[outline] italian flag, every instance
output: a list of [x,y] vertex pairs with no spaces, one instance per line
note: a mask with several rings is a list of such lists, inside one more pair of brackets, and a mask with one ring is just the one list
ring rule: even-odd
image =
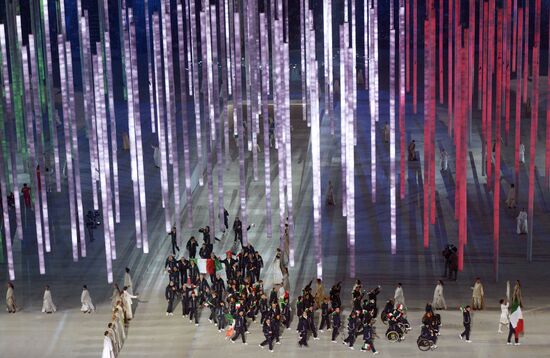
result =
[[514,302],[511,307],[510,322],[512,326],[515,330],[515,335],[518,336],[524,332],[524,322],[522,313],[521,308],[519,305],[519,302]]

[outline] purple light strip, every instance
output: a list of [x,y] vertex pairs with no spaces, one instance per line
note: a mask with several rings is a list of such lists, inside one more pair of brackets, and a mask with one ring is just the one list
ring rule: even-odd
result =
[[[225,52],[226,57],[225,58],[227,69],[231,72],[231,50],[229,14],[229,8],[230,0],[227,0],[227,2],[220,2],[220,6],[224,7],[220,11],[220,19],[222,22],[220,30],[222,39],[222,41],[224,37],[225,42],[226,54]],[[230,95],[232,94],[232,76],[227,75],[227,94]],[[223,10],[223,16],[222,12]]]
[[267,24],[266,13],[260,13],[260,29],[261,49],[262,89],[262,113],[264,137],[264,179],[266,203],[266,234],[268,239],[272,238],[272,215],[271,192],[270,138],[270,127],[269,118],[268,95],[270,83],[269,62],[269,42]]
[[[169,12],[166,8],[165,0],[160,0],[160,13],[159,17],[161,20],[162,31],[161,42],[163,47],[164,67],[164,84],[165,90],[166,112],[166,137],[168,144],[167,156],[168,164],[173,164],[173,153],[172,149],[173,145],[173,141],[171,119],[169,116],[170,106],[170,84],[169,65],[171,61],[170,55],[171,53],[171,46],[168,45],[168,37],[171,36],[169,31],[170,25],[170,16]],[[171,229],[171,224],[167,223],[167,231]],[[170,205],[167,202],[167,209]],[[167,168],[167,176],[168,174],[168,166]]]
[[[17,142],[17,137],[13,133],[14,131],[10,129],[10,152],[12,171],[11,170],[12,180],[12,191],[14,194],[15,203],[16,221],[17,225],[16,236],[21,240],[23,240],[22,229],[22,222],[20,198],[20,193],[17,176],[16,154]],[[8,66],[7,55],[2,57],[3,63],[3,70],[4,92],[6,100],[6,107],[7,113],[11,113],[10,87],[9,82]],[[4,25],[0,24],[1,28],[0,35],[0,45],[3,53],[8,53],[6,49],[6,35]],[[14,120],[12,115],[11,121],[7,122],[13,126],[15,125]]]
[[42,120],[38,85],[39,81],[39,77],[36,71],[37,67],[34,36],[30,35],[28,44],[30,56],[30,78],[34,79],[32,89],[36,134],[36,139],[35,143],[37,151],[36,154],[36,162],[42,170],[40,170],[40,174],[37,178],[37,186],[35,188],[41,187],[42,191],[35,190],[35,200],[39,202],[39,197],[41,197],[41,211],[43,226],[43,230],[46,253],[51,251],[48,214],[47,195],[46,184],[44,178],[44,159],[42,141]]
[[177,5],[178,29],[181,29],[178,35],[179,58],[180,58],[179,64],[180,80],[181,110],[181,121],[183,129],[184,164],[185,187],[187,212],[187,219],[188,227],[192,228],[192,197],[191,186],[190,169],[189,146],[188,127],[187,120],[188,122],[187,105],[187,94],[186,89],[187,89],[185,72],[184,59],[185,54],[184,47],[185,42],[183,22],[183,10],[182,5]]
[[[110,36],[107,29],[104,34],[107,77],[107,84],[109,89],[108,102],[109,106],[108,117],[110,121],[111,149],[111,154],[113,169],[114,198],[115,208],[115,222],[120,223],[120,210],[119,191],[118,168],[117,150],[116,113],[114,103],[113,74],[111,56]],[[107,1],[105,1],[105,7],[107,7]],[[104,23],[108,23],[108,19]]]
[[[393,0],[390,4],[390,68],[389,72],[390,76],[390,97],[389,101],[390,106],[389,110],[390,120],[389,126],[390,134],[390,232],[391,250],[392,254],[396,254],[396,201],[397,197],[396,180],[396,170],[395,166],[396,156],[396,147],[395,143],[396,135],[395,116],[396,118],[395,107],[395,89],[396,85],[395,72],[395,61],[396,33],[395,26],[393,21],[394,17],[394,13]],[[404,11],[403,7],[400,5],[399,12],[400,19],[401,19]]]
[[156,133],[155,116],[154,95],[154,85],[152,77],[153,70],[152,68],[152,64],[154,60],[151,45],[150,24],[149,15],[148,0],[144,0],[145,31],[146,35],[147,47],[147,59],[148,73],[149,93],[150,115],[151,129],[152,133]]
[[73,255],[73,261],[78,262],[78,239],[76,217],[76,209],[74,200],[75,196],[75,191],[73,173],[73,164],[71,144],[70,119],[70,115],[69,97],[67,76],[66,53],[64,47],[63,35],[58,34],[57,38],[57,42],[59,57],[60,74],[61,86],[62,115],[63,123],[65,147],[65,157],[68,186],[69,200],[69,206],[71,226],[72,251]]
[[308,20],[305,9],[306,5],[306,0],[300,0],[300,63],[301,73],[301,89],[302,115],[302,119],[307,121],[308,128],[311,125],[310,120],[311,119],[308,115],[310,103],[308,99],[308,94],[306,89],[309,89],[309,78],[307,72],[308,68],[306,62],[307,50],[308,52],[305,36],[306,38],[306,27],[309,31]]
[[341,136],[340,140],[341,150],[341,161],[342,169],[341,167],[342,185],[342,215],[347,218],[347,211],[348,207],[347,202],[347,158],[346,154],[347,146],[346,147],[347,138],[346,140],[347,130],[346,117],[347,113],[345,95],[346,97],[345,56],[346,45],[345,45],[344,35],[346,23],[344,25],[340,25],[339,33],[340,43],[340,60],[339,64],[340,68],[339,70],[340,84],[340,126]]
[[[283,115],[285,135],[285,145],[286,151],[285,155],[286,163],[286,168],[285,172],[286,176],[287,204],[287,209],[289,230],[288,231],[290,251],[289,256],[289,263],[290,267],[294,267],[295,258],[294,257],[294,241],[293,237],[294,229],[293,206],[292,165],[291,136],[290,129],[291,125],[290,120],[290,94],[289,57],[289,46],[288,39],[286,39],[282,48],[283,56],[279,58],[282,60],[281,65],[283,69],[284,79],[283,85],[284,90],[282,93],[284,101],[284,111]],[[280,35],[284,35],[282,31]]]
[[[9,217],[9,208],[6,195],[1,195],[1,201],[3,210],[2,214],[3,220],[4,236],[6,244],[6,250],[8,265],[8,271],[10,280],[14,280],[15,276],[13,254],[12,246],[11,229]],[[10,167],[4,161],[4,146],[0,144],[0,191],[3,193],[7,193],[6,176],[4,169]],[[2,92],[2,97],[3,101],[0,102],[0,107],[5,118],[10,118],[10,112],[8,112],[9,93]],[[5,52],[5,47],[4,28],[3,24],[0,24],[0,42],[3,46],[0,46],[0,57],[4,60],[7,56],[7,52]],[[0,126],[0,138],[5,138],[4,126]],[[2,75],[6,80],[4,70]],[[12,158],[8,157],[8,161]]]
[[[189,0],[190,8],[191,30],[192,56],[193,60],[190,67],[191,73],[193,76],[193,92],[200,94],[198,60],[198,54],[196,22],[196,18],[195,1]],[[201,116],[200,95],[194,95],[195,127],[197,146],[197,161],[199,177],[199,187],[204,185],[203,179],[204,163],[202,151],[201,126]]]
[[191,17],[189,5],[190,1],[188,1],[182,0],[182,4],[185,1],[185,17],[184,15],[185,23],[185,27],[186,33],[184,33],[185,44],[187,51],[186,50],[187,58],[187,66],[186,70],[188,73],[188,79],[187,78],[188,86],[188,92],[189,96],[193,96],[193,83],[191,78],[192,74],[189,74],[190,71],[192,71],[193,62],[192,61],[192,56],[191,31]]
[[148,235],[148,229],[146,203],[146,193],[145,178],[143,160],[143,149],[140,106],[139,101],[139,91],[137,55],[136,49],[137,45],[135,27],[132,8],[128,9],[128,13],[130,36],[131,62],[132,92],[134,112],[134,122],[136,149],[137,165],[137,171],[139,182],[139,196],[141,224],[141,231],[143,247],[143,252],[147,254],[149,252]]
[[353,139],[354,147],[357,143],[357,109],[356,111],[357,103],[357,58],[356,51],[357,46],[356,11],[356,0],[351,0],[351,62],[351,69],[353,73],[352,82],[352,89],[351,87],[352,95],[352,108],[353,130]]
[[[221,120],[219,110],[219,102],[218,98],[224,97],[224,86],[222,86],[222,95],[220,96],[219,90],[218,67],[217,35],[216,12],[216,7],[213,5],[210,6],[210,25],[212,29],[211,33],[212,49],[212,53],[213,81],[214,85],[213,89],[214,101],[214,110],[215,126],[218,127],[218,132],[219,138],[214,138],[216,143],[217,159],[218,185],[218,208],[219,226],[220,230],[224,230],[225,228],[223,220],[224,214],[224,197],[223,182],[224,162],[222,148],[222,143],[223,123]],[[220,38],[221,42],[223,43],[223,38]]]
[[52,88],[53,74],[52,70],[53,68],[51,51],[50,26],[48,5],[48,1],[42,1],[42,9],[44,16],[43,20],[44,24],[43,32],[45,36],[44,40],[46,47],[45,51],[47,68],[47,75],[46,79],[47,89],[46,93],[48,100],[48,113],[50,125],[50,131],[53,140],[54,162],[54,166],[56,185],[56,191],[61,193],[61,179],[59,155],[59,146],[57,134],[57,125],[55,122],[55,108],[52,96]]
[[[100,181],[104,228],[104,238],[106,257],[107,278],[109,283],[113,282],[112,265],[112,252],[111,235],[108,223],[106,217],[109,210],[108,206],[108,202],[107,185],[108,187],[106,162],[108,157],[108,152],[106,153],[109,144],[105,142],[107,138],[105,122],[100,118],[105,118],[105,107],[104,103],[105,98],[104,85],[102,52],[98,51],[93,57],[93,61],[96,65],[96,70],[94,73],[94,83],[96,91],[95,101],[96,109],[96,122],[98,145],[100,173],[99,177]],[[96,43],[96,48],[100,48],[101,43]]]
[[[33,114],[31,100],[31,84],[29,70],[27,46],[21,46],[23,71],[25,100],[26,116],[27,146],[28,144],[29,161],[31,164],[32,171],[30,175],[33,183],[33,191],[38,187],[37,177],[34,172],[36,160],[35,155],[35,140],[33,130]],[[39,270],[41,275],[45,275],[44,249],[44,245],[42,231],[40,204],[37,196],[34,197],[34,211],[36,226],[37,247],[39,260]],[[29,35],[29,42],[32,43],[32,35]]]
[[[323,21],[324,19],[323,27],[324,49],[324,78],[325,90],[324,111],[325,115],[329,117],[331,131],[331,135],[334,135],[335,129],[333,110],[333,73],[333,45],[332,22],[332,0],[323,1]],[[368,9],[366,5],[364,9]]]
[[69,118],[71,122],[71,133],[70,137],[72,142],[72,150],[75,186],[76,202],[76,206],[78,217],[78,224],[75,219],[80,237],[81,256],[86,258],[86,249],[84,225],[84,215],[82,201],[82,195],[80,175],[80,171],[77,129],[77,119],[74,97],[74,84],[71,49],[70,42],[67,41],[65,45],[66,55],[68,90],[70,110],[70,114]]
[[236,110],[237,118],[235,124],[238,130],[239,167],[239,176],[240,212],[240,217],[243,224],[243,245],[248,245],[246,213],[246,182],[244,138],[243,125],[242,96],[242,83],[241,44],[240,24],[239,17],[239,12],[234,12],[234,39],[235,59],[234,63],[236,79],[234,86],[234,113]]
[[170,227],[170,222],[168,176],[168,169],[166,161],[166,141],[164,113],[164,85],[159,85],[164,82],[160,39],[159,14],[152,14],[153,24],[153,43],[155,55],[155,61],[156,67],[155,72],[156,92],[156,96],[158,123],[158,137],[161,161],[161,180],[163,205],[165,209],[165,229],[168,231]]
[[141,249],[143,245],[143,237],[141,223],[141,218],[139,186],[138,165],[136,139],[136,117],[135,113],[136,109],[134,101],[134,86],[132,74],[132,63],[131,65],[132,56],[130,48],[130,21],[125,19],[129,13],[125,13],[123,17],[124,29],[124,42],[125,58],[127,61],[125,68],[128,88],[128,96],[127,100],[129,137],[130,146],[131,168],[131,174],[133,194],[134,204],[134,221],[136,233],[136,247]]

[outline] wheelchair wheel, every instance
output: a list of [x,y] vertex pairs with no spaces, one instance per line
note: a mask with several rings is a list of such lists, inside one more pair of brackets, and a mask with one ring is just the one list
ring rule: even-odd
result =
[[419,338],[417,341],[417,343],[419,350],[423,351],[427,351],[431,349],[432,343],[430,340],[420,337]]
[[387,339],[391,342],[395,342],[399,341],[399,337],[400,339],[398,332],[394,331],[390,331],[386,333],[386,335]]

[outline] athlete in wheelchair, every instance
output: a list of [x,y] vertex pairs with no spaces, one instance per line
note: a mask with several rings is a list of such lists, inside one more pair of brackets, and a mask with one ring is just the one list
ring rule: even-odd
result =
[[429,324],[424,324],[421,330],[421,334],[417,340],[417,344],[418,348],[422,351],[427,351],[431,349],[432,350],[437,348],[437,334]]
[[404,307],[402,304],[398,304],[392,312],[388,316],[388,328],[386,332],[386,338],[392,342],[395,342],[404,340],[405,334],[411,329],[408,321],[405,316]]
[[387,324],[388,324],[388,316],[394,309],[394,301],[395,300],[391,299],[387,301],[382,311],[380,316],[382,323]]

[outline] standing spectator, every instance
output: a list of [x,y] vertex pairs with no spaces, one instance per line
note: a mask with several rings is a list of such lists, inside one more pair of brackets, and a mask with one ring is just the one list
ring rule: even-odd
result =
[[7,285],[6,300],[6,304],[8,313],[15,313],[17,310],[14,293],[14,286],[12,282],[8,282]]

